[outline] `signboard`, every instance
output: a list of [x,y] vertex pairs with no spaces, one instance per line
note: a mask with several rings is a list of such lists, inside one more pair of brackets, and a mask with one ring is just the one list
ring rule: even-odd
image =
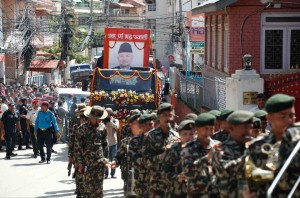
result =
[[204,48],[204,45],[205,47],[204,41],[199,41],[201,42],[190,42],[190,46],[193,48]]
[[146,29],[139,29],[117,28],[105,28],[104,49],[104,68],[109,69],[126,69],[130,70],[131,67],[149,67],[149,61],[150,41],[151,43],[150,34],[150,30]]
[[187,23],[186,23],[190,28],[190,41],[203,41],[204,43],[205,37],[205,21],[204,14],[202,14],[192,15],[192,12],[187,12]]
[[155,91],[151,89],[152,83],[152,73],[149,71],[139,71],[139,75],[135,75],[131,77],[135,71],[128,70],[128,71],[124,70],[120,71],[120,75],[116,75],[111,78],[106,78],[111,76],[117,71],[113,70],[108,69],[110,70],[101,70],[102,77],[101,75],[97,75],[98,80],[97,78],[95,81],[96,90],[101,91],[99,90],[110,91],[121,89],[134,91],[141,92],[150,92]]
[[243,105],[251,105],[256,104],[256,100],[258,92],[243,92]]

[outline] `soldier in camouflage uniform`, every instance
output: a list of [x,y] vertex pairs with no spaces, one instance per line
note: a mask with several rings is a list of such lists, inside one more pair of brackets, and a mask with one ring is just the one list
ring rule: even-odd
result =
[[216,117],[215,126],[214,130],[215,130],[212,135],[216,132],[220,130],[221,129],[220,126],[221,128],[221,123],[220,119],[221,111],[217,110],[212,110],[207,113],[209,113],[215,116]]
[[[73,127],[72,133],[69,134],[68,149],[69,163],[75,164],[75,167],[77,163],[77,159],[76,152],[74,152],[75,140],[75,138],[77,134],[79,126],[80,126],[86,122],[86,118],[83,114],[83,113],[86,109],[86,105],[84,104],[79,104],[77,107],[77,109],[75,111],[77,118],[77,120],[74,126]],[[75,177],[76,191],[77,197],[81,197],[83,190],[83,175],[81,174],[76,174],[76,167],[75,169]]]
[[232,113],[233,113],[233,110],[227,109],[221,111],[220,118],[219,117],[221,124],[220,122],[220,127],[221,129],[215,133],[212,137],[212,139],[217,140],[221,142],[225,141],[228,138],[229,134],[228,124],[227,120],[226,120],[228,116]]
[[163,174],[166,178],[168,182],[168,190],[166,194],[166,198],[180,198],[187,197],[187,188],[186,179],[184,173],[183,174],[181,155],[182,147],[189,141],[193,140],[194,134],[194,128],[195,122],[192,120],[185,120],[180,123],[178,130],[180,136],[181,142],[174,143],[171,148],[166,151],[165,158],[163,162]]
[[109,165],[108,159],[104,158],[102,145],[103,141],[104,132],[99,127],[97,120],[102,120],[107,117],[107,113],[103,107],[97,106],[93,106],[84,111],[84,115],[89,118],[88,122],[80,126],[78,130],[79,137],[78,138],[78,145],[76,145],[75,149],[77,153],[78,166],[78,172],[84,175],[84,198],[103,198],[103,190],[104,170],[105,166]]
[[[250,155],[250,161],[252,161],[256,167],[266,170],[270,170],[274,172],[278,169],[279,164],[278,157],[275,157],[275,161],[268,163],[269,155],[262,151],[263,145],[270,144],[274,146],[273,153],[274,151],[274,156],[278,155],[281,140],[284,133],[288,127],[294,123],[295,112],[294,103],[294,98],[284,94],[276,94],[268,99],[266,103],[265,108],[268,114],[267,118],[272,127],[271,132],[267,135],[253,140],[248,150]],[[251,191],[256,193],[258,197],[265,197],[268,189],[272,181],[263,183],[258,183],[250,180],[249,185],[251,187]],[[276,193],[276,197],[286,197],[286,192],[282,191],[279,189]]]
[[137,197],[149,197],[149,194],[147,189],[147,185],[149,181],[149,177],[146,166],[143,162],[144,140],[147,132],[153,129],[154,127],[153,116],[150,114],[144,114],[140,116],[139,121],[140,134],[136,136],[132,137],[132,138],[129,144],[129,154],[128,152],[129,161],[132,162],[132,166],[134,169],[134,177],[135,181],[134,192],[136,193]]
[[246,147],[245,145],[250,139],[252,120],[254,116],[253,112],[245,111],[234,111],[227,119],[229,126],[230,133],[227,140],[223,142],[219,148],[215,148],[213,153],[212,162],[213,169],[216,173],[217,178],[220,197],[225,198],[235,198],[250,197],[251,195],[249,191],[245,175],[245,167]]
[[145,164],[148,169],[150,178],[149,189],[149,198],[160,198],[165,196],[165,191],[167,188],[166,183],[167,183],[165,178],[163,178],[161,173],[162,169],[164,154],[165,151],[170,148],[173,143],[180,141],[177,133],[170,130],[170,123],[172,119],[173,121],[174,116],[172,104],[164,103],[159,106],[157,113],[160,125],[156,128],[151,131],[146,135],[145,142],[145,151],[144,149]]
[[[128,137],[128,136],[122,140],[119,148],[113,162],[112,161],[111,167],[114,168],[120,166],[121,170],[121,176],[124,182],[124,188],[123,186],[125,198],[126,197],[135,197],[131,184],[132,184],[132,163],[133,162],[129,161],[128,155],[129,151],[129,144],[132,138],[132,136]],[[130,129],[133,135],[138,135],[140,130],[139,131],[138,118],[140,117],[140,113],[136,113],[136,114],[131,115],[128,120]]]
[[[300,123],[296,123],[293,127],[289,128],[284,134],[282,140],[280,149],[279,154],[279,161],[281,165],[283,165],[291,154],[300,140]],[[293,187],[300,176],[300,152],[298,151],[294,158],[285,172],[283,176],[278,185],[278,187],[283,189],[287,192],[290,192]],[[300,197],[300,192],[299,185],[298,187],[293,195],[293,197]],[[275,195],[276,191],[275,193],[272,193]],[[287,198],[288,194],[286,194]]]
[[187,143],[182,150],[181,155],[182,159],[183,173],[187,180],[187,188],[188,186],[187,192],[189,198],[204,198],[209,197],[213,191],[212,180],[213,182],[213,177],[208,165],[206,162],[201,164],[201,168],[198,168],[194,162],[199,159],[206,158],[206,156],[209,152],[211,148],[212,143],[211,142],[210,136],[214,129],[216,118],[215,116],[209,113],[201,113],[195,121],[195,129],[197,132],[197,139]]

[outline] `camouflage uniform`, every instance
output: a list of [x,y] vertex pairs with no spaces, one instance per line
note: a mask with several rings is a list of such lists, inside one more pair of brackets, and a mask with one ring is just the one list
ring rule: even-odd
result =
[[129,193],[131,189],[131,173],[132,172],[128,171],[132,169],[131,163],[129,163],[128,155],[127,150],[127,145],[129,145],[130,140],[131,142],[132,137],[127,137],[129,138],[123,138],[125,139],[121,140],[120,146],[114,159],[114,162],[115,160],[117,166],[120,166],[121,172],[121,176],[124,182],[124,188],[123,186],[125,196],[128,197],[130,193]]
[[243,194],[244,191],[247,186],[245,175],[245,165],[244,160],[246,156],[244,150],[245,152],[245,147],[240,145],[229,136],[229,137],[226,141],[222,143],[222,147],[215,149],[212,159],[212,165],[218,179],[218,184],[220,195],[220,197],[233,198],[244,197]]
[[194,162],[199,159],[206,159],[206,156],[210,150],[211,148],[208,144],[208,147],[204,148],[198,139],[197,139],[190,142],[188,142],[181,152],[183,171],[187,179],[187,187],[188,197],[198,198],[201,197],[206,198],[204,197],[209,197],[210,192],[212,191],[212,187],[211,180],[212,182],[212,177],[209,171],[208,164],[202,164],[201,168],[197,168]]
[[85,123],[79,127],[78,132],[78,140],[77,144],[75,148],[78,153],[78,163],[84,166],[86,170],[84,174],[84,197],[88,198],[92,197],[99,198],[103,197],[103,187],[104,171],[105,163],[108,163],[108,161],[103,155],[103,149],[102,145],[105,138],[104,130],[100,130],[100,126],[93,126],[89,123]]
[[212,137],[212,139],[217,140],[221,142],[225,142],[223,141],[227,140],[228,136],[229,136],[229,132],[225,132],[224,130],[220,130],[216,132]]
[[178,142],[178,143],[173,144],[171,148],[167,150],[165,154],[165,158],[163,162],[163,175],[166,176],[168,187],[168,192],[166,192],[166,197],[171,198],[178,198],[187,197],[187,189],[186,182],[179,182],[177,176],[182,173],[182,162],[181,158],[182,144]]
[[[268,143],[272,145],[273,145],[278,142],[277,141],[273,132],[270,132],[268,135],[262,136],[254,140],[253,141],[248,150],[250,156],[250,160],[253,162],[256,167],[266,170],[271,170],[266,166],[268,159],[268,155],[263,153],[261,149],[263,144]],[[266,197],[266,193],[272,182],[272,181],[264,183],[257,183],[250,181],[249,184],[250,189],[252,192],[256,192],[257,196],[260,197]],[[277,191],[277,197],[287,197],[283,195],[281,195],[286,193],[278,191]]]
[[73,127],[72,131],[71,129],[69,135],[68,147],[68,151],[69,157],[73,159],[73,163],[75,166],[75,181],[77,193],[78,196],[76,197],[80,197],[82,194],[84,190],[83,185],[84,185],[83,180],[83,176],[82,174],[78,174],[76,170],[77,158],[76,152],[74,152],[75,142],[76,141],[77,141],[76,137],[78,133],[78,129],[80,126],[79,122],[77,121]]
[[[281,146],[279,152],[279,159],[281,164],[283,165],[294,149],[299,141],[300,141],[300,126],[296,126],[288,129],[284,134],[282,140]],[[298,151],[291,163],[283,175],[278,185],[279,188],[286,191],[287,192],[285,196],[287,197],[288,194],[291,190],[300,176],[300,152]],[[297,189],[293,195],[293,197],[300,197],[300,192],[299,185]],[[276,188],[274,194],[272,195],[276,195],[278,190]]]
[[134,173],[135,182],[134,191],[137,195],[139,197],[149,197],[149,194],[147,189],[147,185],[149,181],[149,179],[147,169],[143,162],[143,150],[145,149],[143,145],[144,145],[145,134],[140,134],[142,135],[135,136],[132,138],[129,144],[129,154],[128,152],[129,161],[131,162],[135,172]]
[[165,134],[160,127],[158,127],[149,132],[145,139],[145,148],[144,153],[145,159],[145,163],[148,169],[150,178],[149,189],[149,197],[154,198],[159,197],[164,197],[165,195],[165,190],[167,189],[166,184],[166,180],[162,178],[162,173],[161,175],[162,168],[162,164],[164,156],[164,154],[167,145],[171,145],[172,141],[177,139],[175,133],[170,131],[169,133]]

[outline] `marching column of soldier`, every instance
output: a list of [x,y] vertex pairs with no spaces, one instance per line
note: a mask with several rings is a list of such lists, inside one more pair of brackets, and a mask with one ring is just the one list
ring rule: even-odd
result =
[[[87,107],[79,104],[76,113],[78,120],[73,129],[69,139],[69,164],[74,164],[75,170],[76,187],[77,197],[103,197],[103,182],[105,169],[120,166],[124,183],[124,197],[176,198],[225,197],[233,198],[246,197],[265,197],[272,182],[293,151],[300,139],[300,125],[295,122],[295,98],[282,94],[276,94],[267,100],[263,109],[253,112],[239,110],[235,111],[228,109],[220,111],[214,111],[198,114],[188,114],[178,126],[174,122],[174,107],[168,103],[162,103],[156,111],[151,112],[135,110],[131,111],[127,119],[127,124],[123,128],[122,138],[116,156],[112,162],[105,158],[103,153],[107,150],[106,137],[106,128],[103,121],[108,114],[105,108],[99,106]],[[287,197],[300,175],[300,156],[299,151],[286,169],[271,197]],[[300,197],[299,185],[295,190],[292,197]]]

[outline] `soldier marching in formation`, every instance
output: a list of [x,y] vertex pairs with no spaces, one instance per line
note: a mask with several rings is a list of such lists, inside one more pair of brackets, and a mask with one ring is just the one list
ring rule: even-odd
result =
[[[168,103],[162,103],[155,114],[133,110],[127,119],[126,134],[122,138],[115,160],[111,164],[103,157],[103,146],[105,142],[105,127],[102,120],[108,115],[104,108],[98,106],[78,108],[77,114],[82,119],[74,127],[74,134],[70,135],[69,148],[69,162],[74,164],[76,168],[77,197],[103,197],[103,183],[105,166],[114,168],[120,165],[124,182],[124,197],[159,198],[200,198],[213,197],[232,198],[265,197],[274,179],[288,160],[291,154],[295,155],[272,193],[272,197],[286,198],[290,192],[294,190],[292,197],[300,197],[300,189],[294,187],[300,175],[300,152],[295,153],[294,149],[299,147],[300,133],[300,124],[295,122],[295,98],[282,94],[276,94],[266,101],[264,110],[254,112],[239,110],[235,111],[228,109],[198,114],[187,114],[175,132],[170,125],[174,123],[174,107]],[[158,125],[154,128],[155,117],[157,117]],[[89,121],[84,120],[85,115]]]

